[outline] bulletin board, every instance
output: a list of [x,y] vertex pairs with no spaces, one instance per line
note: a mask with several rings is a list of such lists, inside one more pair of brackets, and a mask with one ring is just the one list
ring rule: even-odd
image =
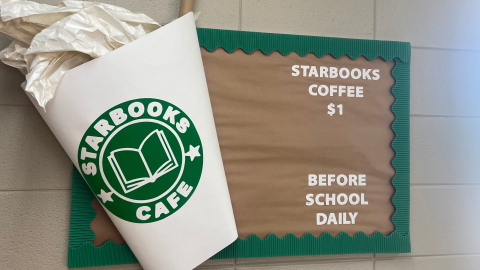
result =
[[[239,237],[235,242],[211,258],[213,259],[358,253],[410,253],[409,215],[410,163],[409,127],[410,75],[410,44],[403,42],[334,38],[208,29],[197,29],[211,102]],[[70,268],[118,264],[137,263],[135,257],[98,203],[79,173],[74,167],[68,264]]]

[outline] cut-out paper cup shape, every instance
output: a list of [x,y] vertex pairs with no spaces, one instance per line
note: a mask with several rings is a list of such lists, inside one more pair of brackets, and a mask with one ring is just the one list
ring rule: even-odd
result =
[[149,34],[118,49],[66,72],[59,85],[53,99],[48,102],[45,110],[32,100],[42,116],[94,193],[144,269],[192,269],[237,239],[237,233],[211,108],[193,15],[188,14]]

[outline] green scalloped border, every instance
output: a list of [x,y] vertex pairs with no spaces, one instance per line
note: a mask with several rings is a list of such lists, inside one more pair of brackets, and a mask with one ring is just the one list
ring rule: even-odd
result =
[[[410,43],[390,41],[364,40],[250,32],[211,29],[197,28],[200,45],[210,51],[221,47],[229,52],[242,48],[247,54],[259,49],[266,55],[278,50],[283,56],[296,51],[301,57],[311,52],[320,57],[330,53],[335,59],[347,54],[352,60],[364,55],[369,60],[380,57],[387,61],[394,60],[396,64],[392,71],[396,83],[391,90],[396,99],[391,108],[396,117],[391,127],[395,134],[392,146],[396,154],[391,163],[397,173],[391,181],[396,191],[392,201],[396,209],[392,219],[396,230],[387,237],[378,231],[368,237],[362,231],[353,236],[343,233],[335,237],[326,232],[317,238],[308,233],[298,238],[291,233],[282,238],[272,234],[263,239],[251,234],[246,240],[239,239],[212,257],[214,259],[308,255],[359,253],[405,253],[411,251],[409,228],[410,202],[410,66],[411,49]],[[73,268],[138,263],[127,244],[117,245],[110,240],[100,247],[92,246],[94,234],[89,225],[96,215],[90,201],[95,198],[78,171],[74,167],[72,181],[72,205],[69,244],[68,267]]]
[[317,57],[321,57],[327,54],[331,54],[335,59],[347,54],[352,60],[364,55],[369,61],[381,56],[386,62],[396,58],[405,63],[409,63],[411,55],[410,43],[406,42],[353,39],[327,37],[281,34],[224,30],[201,28],[197,28],[200,45],[210,51],[220,47],[230,52],[240,48],[247,53],[250,53],[257,49],[268,55],[274,51],[278,51],[283,55],[287,55],[293,51],[304,57],[307,53],[314,53]]

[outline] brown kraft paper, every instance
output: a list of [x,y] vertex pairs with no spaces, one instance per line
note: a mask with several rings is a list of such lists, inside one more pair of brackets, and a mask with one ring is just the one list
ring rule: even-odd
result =
[[[262,239],[272,233],[282,237],[291,232],[298,237],[311,232],[315,237],[327,231],[334,236],[343,231],[351,235],[361,231],[369,236],[377,230],[387,235],[395,229],[391,219],[394,209],[391,199],[395,191],[390,182],[395,173],[391,164],[394,154],[391,144],[394,134],[390,127],[395,117],[391,110],[394,98],[391,92],[394,82],[391,72],[395,62],[387,62],[379,58],[369,61],[363,57],[353,60],[345,55],[336,60],[330,54],[319,58],[312,54],[301,57],[294,53],[284,56],[275,51],[267,56],[258,50],[249,55],[239,49],[229,54],[221,48],[211,52],[202,48],[202,54],[211,101],[239,237],[243,239],[254,233]],[[292,76],[292,65],[321,66],[354,69],[380,69],[380,80],[318,78],[314,77]],[[339,194],[364,193],[369,205],[306,206],[306,194],[331,193]],[[366,174],[366,186],[308,186],[308,174]],[[363,86],[363,97],[311,96],[307,90],[313,84]],[[316,213],[350,213],[358,212],[355,225],[316,225]],[[330,103],[343,105],[343,115],[336,114],[331,116],[327,113],[327,107]]]

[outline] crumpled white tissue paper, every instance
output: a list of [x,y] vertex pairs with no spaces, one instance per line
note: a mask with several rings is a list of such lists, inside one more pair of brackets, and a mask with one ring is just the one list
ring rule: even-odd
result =
[[29,1],[9,0],[0,0],[0,31],[16,39],[11,45],[0,52],[0,60],[4,63],[20,70],[26,77],[26,83],[22,84],[25,90],[33,96],[44,109],[48,101],[53,98],[58,84],[65,72],[73,68],[118,48],[159,28],[159,24],[145,14],[135,13],[120,7],[101,3],[70,0],[63,1],[56,6],[47,5]]

